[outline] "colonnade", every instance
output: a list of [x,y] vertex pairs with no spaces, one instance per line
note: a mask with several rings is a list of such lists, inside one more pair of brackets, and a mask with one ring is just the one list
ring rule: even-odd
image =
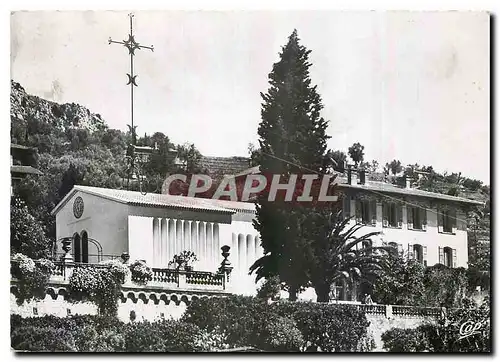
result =
[[230,261],[238,274],[248,274],[250,266],[258,259],[263,256],[263,251],[260,245],[260,240],[259,236],[250,234],[232,233],[232,240]]
[[194,264],[195,270],[211,271],[215,272],[219,266],[222,259],[220,255],[219,234],[219,224],[210,222],[175,219],[163,218],[153,218],[153,266],[165,268],[175,255],[185,250],[194,252],[199,260]]

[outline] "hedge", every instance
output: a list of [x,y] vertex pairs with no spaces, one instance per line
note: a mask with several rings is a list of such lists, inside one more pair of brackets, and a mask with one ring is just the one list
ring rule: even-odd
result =
[[[390,352],[420,352],[424,351],[433,352],[491,352],[491,336],[489,300],[485,300],[482,305],[478,307],[464,300],[466,308],[450,310],[446,317],[433,324],[424,324],[412,329],[406,329],[394,328],[383,333],[381,337],[384,345],[384,349]],[[462,327],[465,323],[473,325],[480,324],[477,333],[473,333],[469,335],[465,335]]]
[[[369,323],[364,313],[351,306],[314,303],[310,302],[281,302],[270,304],[257,298],[238,296],[204,299],[193,301],[188,307],[183,317],[184,321],[194,324],[203,329],[210,331],[217,328],[227,335],[227,343],[231,346],[251,346],[265,350],[290,351],[309,350],[313,351],[338,352],[358,351],[375,348],[367,333]],[[274,324],[283,324],[279,340],[275,336],[277,332]]]
[[11,316],[11,345],[14,350],[47,351],[112,352],[187,352],[210,351],[241,347],[254,347],[260,350],[286,352],[313,351],[335,352],[368,351],[374,348],[373,339],[367,335],[368,322],[364,313],[351,306],[341,305],[332,305],[307,302],[279,302],[270,304],[257,298],[238,296],[193,300],[180,320],[165,320],[123,323],[113,316],[74,316],[63,318],[52,316],[25,318],[15,315]]

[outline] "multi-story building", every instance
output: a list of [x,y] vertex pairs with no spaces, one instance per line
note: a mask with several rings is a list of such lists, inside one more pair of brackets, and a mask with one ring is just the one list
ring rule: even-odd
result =
[[[248,269],[256,259],[263,255],[258,233],[254,230],[252,222],[255,217],[255,205],[250,203],[216,200],[158,194],[142,194],[138,192],[77,186],[55,207],[57,239],[73,238],[72,252],[76,262],[95,262],[127,252],[132,260],[141,259],[156,268],[167,268],[173,256],[183,250],[194,251],[199,258],[196,269],[215,272],[221,260],[220,248],[225,245],[230,246],[230,260],[234,269],[233,292],[253,294],[256,289],[253,276],[248,276]],[[338,191],[345,216],[352,217],[352,221],[364,225],[357,233],[364,234],[374,231],[381,231],[380,235],[373,239],[374,246],[393,245],[403,254],[429,266],[440,263],[451,267],[467,267],[468,258],[466,214],[470,208],[482,205],[477,201],[414,189],[409,181],[403,186],[367,180],[363,171],[349,170],[346,174],[338,176]],[[354,299],[355,295],[351,293],[339,297],[343,299]],[[249,173],[258,172],[258,168],[254,168]]]

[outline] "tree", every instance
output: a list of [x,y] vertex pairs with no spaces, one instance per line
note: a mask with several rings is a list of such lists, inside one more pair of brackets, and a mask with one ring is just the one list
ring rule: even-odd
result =
[[323,212],[315,215],[318,219],[314,224],[323,226],[315,236],[315,241],[312,245],[313,251],[313,258],[310,269],[311,282],[316,292],[318,302],[328,302],[331,285],[342,280],[352,283],[373,274],[382,269],[383,262],[389,248],[383,247],[374,247],[371,238],[381,234],[380,232],[372,232],[359,236],[354,235],[365,226],[360,224],[349,225],[351,218],[343,218],[343,210],[331,212]]
[[355,164],[355,167],[359,167],[358,166],[364,159],[364,146],[362,145],[358,142],[359,143],[354,143],[350,148],[349,146],[348,152],[351,158]]
[[370,173],[374,173],[378,171],[379,165],[378,161],[374,160],[370,161],[372,162],[364,162],[360,163],[360,167],[363,169],[367,170]]
[[201,170],[200,166],[200,162],[202,157],[201,153],[197,150],[194,144],[189,144],[187,143],[177,147],[178,151],[178,158],[185,163],[186,167],[186,172],[191,173],[199,173]]
[[399,173],[403,171],[403,167],[400,161],[398,160],[393,160],[389,163],[386,163],[386,167],[393,175],[397,175]]
[[336,150],[336,151],[329,150],[327,154],[327,156],[331,158],[334,162],[334,167],[333,165],[334,170],[341,172],[343,172],[345,168],[345,164],[347,159],[347,156],[344,152]]
[[374,286],[374,300],[381,304],[402,305],[422,305],[424,298],[424,273],[425,269],[422,264],[415,260],[400,256],[390,255],[385,264],[381,274],[378,277]]
[[[280,60],[274,64],[269,77],[270,86],[266,94],[262,94],[261,122],[258,128],[260,154],[259,158],[260,170],[265,175],[282,175],[282,183],[292,174],[318,172],[324,172],[326,145],[329,136],[326,135],[327,122],[319,114],[323,107],[320,96],[317,92],[316,86],[312,86],[309,71],[310,66],[309,59],[310,50],[301,45],[295,29],[280,53]],[[260,234],[264,255],[251,266],[250,271],[256,273],[256,279],[278,276],[288,289],[290,299],[295,300],[299,291],[309,283],[307,272],[307,255],[310,251],[310,241],[305,236],[312,232],[305,228],[307,216],[311,211],[311,207],[296,205],[292,206],[285,202],[277,201],[271,202],[267,201],[268,195],[264,192],[258,196],[254,226]]]
[[11,220],[10,224],[11,244],[10,250],[11,254],[21,253],[31,258],[35,259],[48,257],[50,253],[50,240],[46,237],[44,228],[42,224],[34,218],[23,201],[17,198],[12,198],[11,203]]

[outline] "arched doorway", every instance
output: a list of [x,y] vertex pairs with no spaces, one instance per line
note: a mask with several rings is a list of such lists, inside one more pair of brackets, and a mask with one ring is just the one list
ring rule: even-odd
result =
[[88,249],[88,234],[84,229],[81,234],[81,244],[82,242],[81,249],[81,262],[84,263],[88,263],[89,258]]

